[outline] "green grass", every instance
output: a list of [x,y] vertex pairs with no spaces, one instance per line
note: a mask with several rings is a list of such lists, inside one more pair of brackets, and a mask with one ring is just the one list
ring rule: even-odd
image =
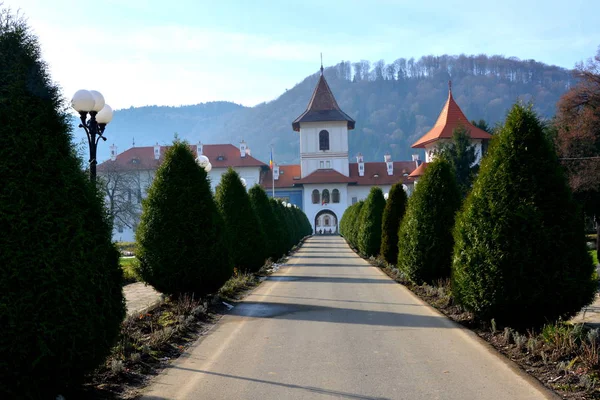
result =
[[126,284],[136,282],[140,280],[136,273],[134,269],[138,261],[135,257],[128,258],[120,257],[120,264],[123,271],[124,280]]
[[594,264],[597,265],[599,263],[596,250],[590,250],[589,252],[592,257],[594,261]]
[[239,273],[236,268],[233,276],[222,286],[218,293],[222,297],[229,299],[234,299],[238,293],[251,288],[255,286],[258,282],[256,278],[253,274],[247,272]]

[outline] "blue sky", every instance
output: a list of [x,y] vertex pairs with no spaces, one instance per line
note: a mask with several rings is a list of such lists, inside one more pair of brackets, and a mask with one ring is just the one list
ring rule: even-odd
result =
[[21,10],[40,39],[44,57],[50,67],[53,78],[62,86],[68,99],[79,88],[97,89],[103,93],[108,104],[118,109],[133,106],[194,104],[207,101],[226,100],[250,106],[273,99],[319,68],[319,53],[323,52],[325,66],[332,65],[342,60],[357,61],[362,60],[392,62],[396,59],[445,54],[497,54],[535,60],[568,68],[594,55],[600,43],[600,1],[594,0],[507,0],[497,1],[371,0],[367,1],[221,0],[198,1],[110,0],[85,1],[61,0],[4,0],[4,6]]

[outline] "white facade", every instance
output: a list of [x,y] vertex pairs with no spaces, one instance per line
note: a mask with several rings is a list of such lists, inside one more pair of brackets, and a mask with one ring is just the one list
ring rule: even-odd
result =
[[[435,158],[435,154],[437,150],[441,145],[445,144],[452,143],[452,139],[439,139],[425,146],[425,158],[427,163],[432,162]],[[482,154],[482,139],[472,139],[471,142],[475,149],[475,153],[476,159],[473,165],[477,165],[481,162]]]
[[[234,169],[246,182],[246,190],[248,190],[253,186],[258,183],[260,183],[260,174],[261,168],[257,167],[235,167]],[[227,172],[228,168],[213,168],[208,174],[211,184],[211,188],[214,193],[216,187],[220,182],[222,175]]]
[[[348,130],[346,121],[335,121],[333,122],[305,122],[300,124],[300,150],[302,178],[306,177],[318,169],[333,169],[346,176],[349,176],[348,157]],[[324,130],[328,132],[329,146],[329,150],[319,150],[319,133]]]

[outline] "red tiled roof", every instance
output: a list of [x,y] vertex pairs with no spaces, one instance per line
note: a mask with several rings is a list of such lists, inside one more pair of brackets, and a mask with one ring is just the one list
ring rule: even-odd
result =
[[470,132],[471,139],[491,139],[491,135],[481,129],[476,127],[470,123],[453,98],[451,90],[450,90],[447,100],[433,128],[413,144],[411,148],[423,148],[428,144],[442,138],[452,138],[454,129],[460,125],[465,126]]
[[[154,159],[154,146],[146,146],[144,147],[133,147],[117,155],[116,161],[107,160],[98,165],[98,171],[101,172],[109,168],[116,167],[127,170],[150,170],[157,169],[163,159],[168,146],[160,146],[160,160]],[[213,168],[242,167],[267,167],[266,164],[249,155],[241,157],[239,148],[231,144],[207,144],[203,146],[203,154],[209,158]],[[190,145],[192,151],[196,157],[196,145]],[[221,156],[224,159],[220,160]]]
[[408,180],[408,175],[403,174],[410,174],[415,168],[415,162],[411,161],[398,161],[393,163],[393,175],[388,175],[387,170],[387,166],[385,162],[368,162],[364,163],[364,175],[361,177],[358,172],[358,163],[350,163],[350,178],[355,181],[357,185],[367,185],[371,186],[382,185],[390,185],[398,182],[411,183],[412,181]]
[[302,179],[295,181],[295,184],[310,184],[333,183],[355,183],[355,181],[348,177],[333,169],[318,169]]
[[355,125],[355,121],[341,110],[330,88],[325,79],[321,69],[321,75],[305,112],[298,117],[292,124],[293,131],[299,131],[301,122],[334,121],[347,121],[348,129],[354,129]]
[[420,166],[413,171],[408,177],[412,179],[417,178],[423,175],[426,169],[428,164],[427,162],[423,162]]
[[[280,173],[279,175],[279,179],[274,181],[275,185],[275,188],[289,188],[293,187],[295,182],[299,181],[301,174],[301,169],[299,164],[295,165],[280,165],[279,168]],[[273,187],[273,183],[272,170],[268,168],[261,176],[261,185],[266,189],[270,189]]]

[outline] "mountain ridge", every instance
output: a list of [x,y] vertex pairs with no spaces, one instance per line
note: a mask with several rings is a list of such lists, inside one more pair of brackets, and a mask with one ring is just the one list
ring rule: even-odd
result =
[[[410,148],[411,144],[433,126],[448,96],[448,81],[452,79],[452,91],[455,99],[469,120],[484,120],[491,126],[503,120],[505,113],[516,100],[532,101],[537,112],[544,118],[552,118],[558,98],[575,82],[570,70],[533,61],[497,56],[454,56],[424,56],[418,60],[401,58],[387,65],[383,60],[374,63],[364,60],[352,63],[345,60],[323,71],[341,109],[356,121],[356,128],[349,133],[350,158],[360,151],[367,161],[382,161],[384,153],[389,152],[396,161],[410,159],[410,154],[423,152]],[[291,125],[293,120],[305,111],[319,76],[318,70],[275,99],[252,107],[246,107],[232,102],[220,101],[183,106],[156,106],[132,107],[116,111],[113,121],[106,129],[108,141],[98,146],[99,161],[109,158],[109,144],[116,143],[119,153],[132,146],[134,137],[137,146],[150,146],[157,142],[162,145],[171,143],[175,135],[192,143],[200,141],[206,144],[247,142],[254,156],[262,160],[268,160],[271,144],[274,148],[275,161],[284,164],[297,163],[299,159],[299,140]]]

